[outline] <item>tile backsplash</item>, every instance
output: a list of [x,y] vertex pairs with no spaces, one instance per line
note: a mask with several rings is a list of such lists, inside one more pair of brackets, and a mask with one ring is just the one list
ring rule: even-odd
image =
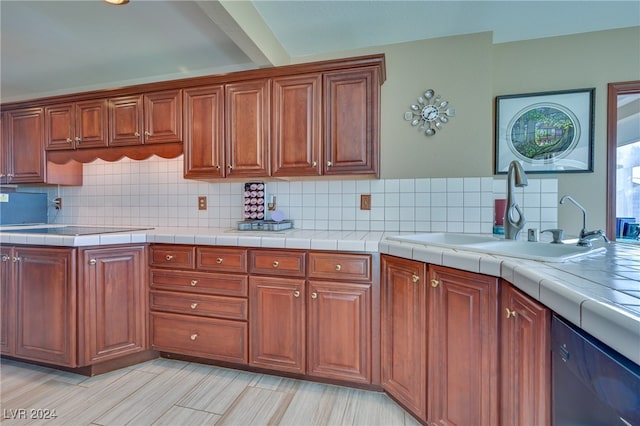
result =
[[[277,208],[294,221],[294,227],[300,229],[335,230],[431,232],[437,231],[480,233],[492,233],[494,199],[506,197],[506,182],[504,177],[459,178],[423,178],[409,179],[266,181],[268,194],[276,195]],[[60,196],[63,200],[63,207],[60,211],[50,208],[49,222],[65,224],[127,225],[234,228],[242,218],[242,200],[243,182],[228,182],[212,183],[183,179],[183,158],[167,159],[154,157],[143,161],[136,161],[125,158],[117,162],[96,161],[84,165],[84,182],[82,187],[54,187],[46,189],[51,199]],[[527,222],[526,228],[543,229],[557,227],[558,187],[556,178],[536,179],[529,177],[529,186],[517,190],[517,198],[524,211]],[[371,194],[371,210],[359,210],[360,194]],[[207,210],[198,210],[198,196],[207,196]]]

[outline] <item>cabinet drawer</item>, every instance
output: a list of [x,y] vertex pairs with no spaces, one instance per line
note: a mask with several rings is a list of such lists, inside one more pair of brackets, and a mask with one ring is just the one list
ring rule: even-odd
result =
[[180,268],[193,269],[195,266],[195,247],[186,245],[152,245],[150,248],[150,266]]
[[248,291],[248,279],[246,275],[222,274],[191,271],[177,271],[157,269],[150,269],[150,283],[151,289],[158,289],[176,291],[229,296],[247,297]]
[[309,255],[309,278],[331,279],[344,280],[371,281],[372,277],[372,266],[371,255],[367,254],[335,253],[311,252]]
[[251,250],[249,254],[250,259],[249,264],[250,273],[255,274],[280,275],[293,276],[305,276],[305,252],[273,250]]
[[150,308],[154,310],[203,316],[214,317],[237,320],[247,320],[248,303],[247,299],[230,297],[193,294],[157,291],[150,292]]
[[156,350],[238,363],[247,363],[248,345],[248,332],[247,323],[243,321],[237,321],[197,317],[192,317],[185,315],[153,312],[151,316],[151,340],[152,348]]
[[247,250],[242,248],[198,247],[197,252],[197,269],[218,272],[232,272],[243,273],[247,272]]

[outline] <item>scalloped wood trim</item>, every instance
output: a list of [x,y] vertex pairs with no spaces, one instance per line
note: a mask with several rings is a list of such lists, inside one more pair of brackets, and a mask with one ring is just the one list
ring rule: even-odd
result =
[[125,157],[136,160],[143,160],[155,155],[166,159],[175,158],[183,153],[183,147],[182,143],[165,143],[161,144],[155,144],[134,146],[85,149],[54,151],[47,151],[47,161],[58,164],[65,164],[72,160],[81,163],[89,163],[97,159],[112,162],[117,161]]

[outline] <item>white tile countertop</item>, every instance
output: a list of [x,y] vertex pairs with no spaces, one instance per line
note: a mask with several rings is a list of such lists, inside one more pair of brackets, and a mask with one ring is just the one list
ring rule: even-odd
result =
[[82,246],[142,243],[192,244],[343,251],[378,252],[503,278],[565,318],[610,346],[636,363],[640,365],[640,245],[608,243],[605,250],[561,263],[551,263],[500,256],[462,250],[387,240],[386,236],[396,236],[397,232],[288,230],[282,231],[240,231],[217,228],[185,228],[175,227],[79,236],[69,236],[9,233],[0,229],[0,244],[15,244],[69,246]]

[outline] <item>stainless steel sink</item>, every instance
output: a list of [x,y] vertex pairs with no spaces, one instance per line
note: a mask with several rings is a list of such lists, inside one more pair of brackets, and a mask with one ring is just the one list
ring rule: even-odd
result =
[[388,240],[456,249],[516,258],[552,262],[562,262],[598,252],[605,251],[604,247],[595,248],[581,247],[574,244],[557,244],[499,239],[489,235],[464,234],[460,233],[426,233],[412,235],[388,237]]

